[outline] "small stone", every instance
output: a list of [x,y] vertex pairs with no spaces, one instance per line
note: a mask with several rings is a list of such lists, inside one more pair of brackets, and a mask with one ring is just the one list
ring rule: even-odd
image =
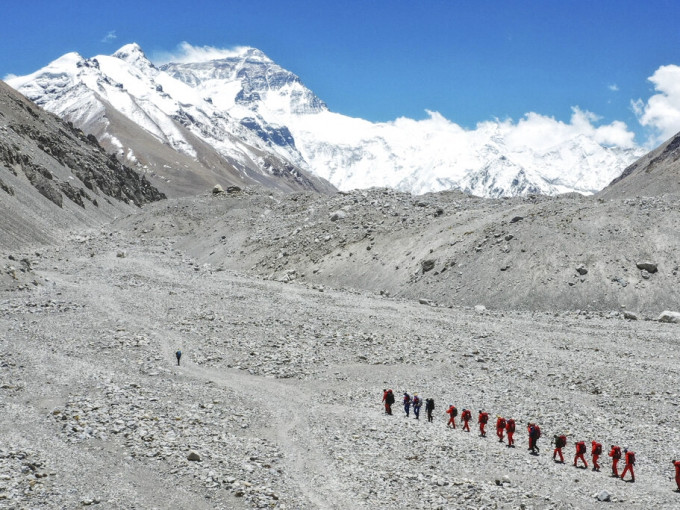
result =
[[582,275],[586,275],[588,272],[587,268],[582,264],[581,264],[575,268],[578,274]]
[[200,456],[197,452],[194,451],[190,451],[187,457],[187,460],[191,461],[195,461],[199,462],[201,461],[201,457]]

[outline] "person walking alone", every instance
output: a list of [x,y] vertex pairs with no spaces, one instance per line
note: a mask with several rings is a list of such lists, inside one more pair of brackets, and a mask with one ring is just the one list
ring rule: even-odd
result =
[[177,350],[175,354],[176,354],[177,364],[177,366],[180,366],[180,361],[182,354],[181,350]]

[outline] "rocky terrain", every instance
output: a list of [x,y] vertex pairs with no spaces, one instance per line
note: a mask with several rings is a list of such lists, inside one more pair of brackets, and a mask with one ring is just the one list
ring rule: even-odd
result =
[[[678,324],[649,320],[677,303],[673,196],[609,200],[571,196],[488,201],[453,193],[414,197],[380,189],[323,197],[248,189],[159,202],[94,228],[77,228],[50,243],[22,249],[3,245],[4,265],[34,285],[4,286],[0,298],[0,325],[5,333],[0,348],[0,508],[524,508],[599,508],[608,503],[623,508],[676,508],[671,459],[678,456]],[[637,452],[636,484],[610,478],[607,458],[600,473],[552,463],[549,439],[554,433],[568,433],[567,462],[577,439],[626,446]],[[446,428],[444,410],[451,403],[517,419],[517,448],[510,450],[493,438]],[[380,400],[385,387],[436,399],[435,421],[406,419],[397,404],[394,415],[385,417]],[[528,454],[523,424],[537,420],[544,432],[539,456]],[[589,299],[610,292],[617,301]],[[627,285],[612,281],[608,274],[621,274]],[[184,352],[180,367],[173,357],[177,348]]]
[[96,225],[133,210],[144,204],[166,198],[149,181],[104,152],[94,137],[89,136],[53,115],[42,110],[0,81],[0,224],[0,245],[14,247],[39,241],[48,242],[57,239],[61,229]]

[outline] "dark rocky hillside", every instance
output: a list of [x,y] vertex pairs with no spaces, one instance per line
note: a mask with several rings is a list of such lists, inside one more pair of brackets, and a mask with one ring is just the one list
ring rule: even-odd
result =
[[89,136],[53,115],[42,110],[5,84],[0,82],[0,201],[2,208],[0,212],[0,246],[44,241],[54,236],[60,230],[108,220],[133,207],[165,198],[148,180],[104,152],[93,136]]

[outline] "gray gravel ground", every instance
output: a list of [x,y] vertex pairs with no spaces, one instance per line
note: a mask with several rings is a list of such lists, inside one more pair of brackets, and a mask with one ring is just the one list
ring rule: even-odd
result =
[[[670,459],[680,456],[677,324],[624,320],[621,314],[594,310],[523,311],[427,306],[410,296],[387,297],[372,290],[342,289],[303,278],[287,283],[260,277],[258,271],[235,270],[226,255],[221,265],[190,256],[206,247],[192,242],[190,215],[210,219],[188,202],[170,202],[100,229],[65,235],[58,245],[12,254],[14,262],[28,257],[31,269],[17,270],[0,295],[0,508],[257,508],[602,508],[679,508]],[[445,428],[445,409],[450,403],[517,419],[517,449],[508,449],[494,438]],[[575,440],[627,446],[637,453],[636,484],[609,478],[610,461],[603,456],[601,473],[571,467]],[[436,399],[435,423],[405,418],[398,403],[393,416],[384,415],[380,399],[385,386]],[[567,465],[553,464],[548,439],[555,433],[568,433]],[[543,430],[540,456],[527,453],[525,423],[536,420]],[[184,215],[170,215],[167,208],[188,204]],[[219,240],[223,232],[199,225],[203,231]],[[234,230],[230,246],[238,251],[240,231]],[[173,357],[178,348],[184,352],[180,368]],[[604,490],[610,495],[610,503],[596,499]],[[186,459],[194,451],[201,461]]]

